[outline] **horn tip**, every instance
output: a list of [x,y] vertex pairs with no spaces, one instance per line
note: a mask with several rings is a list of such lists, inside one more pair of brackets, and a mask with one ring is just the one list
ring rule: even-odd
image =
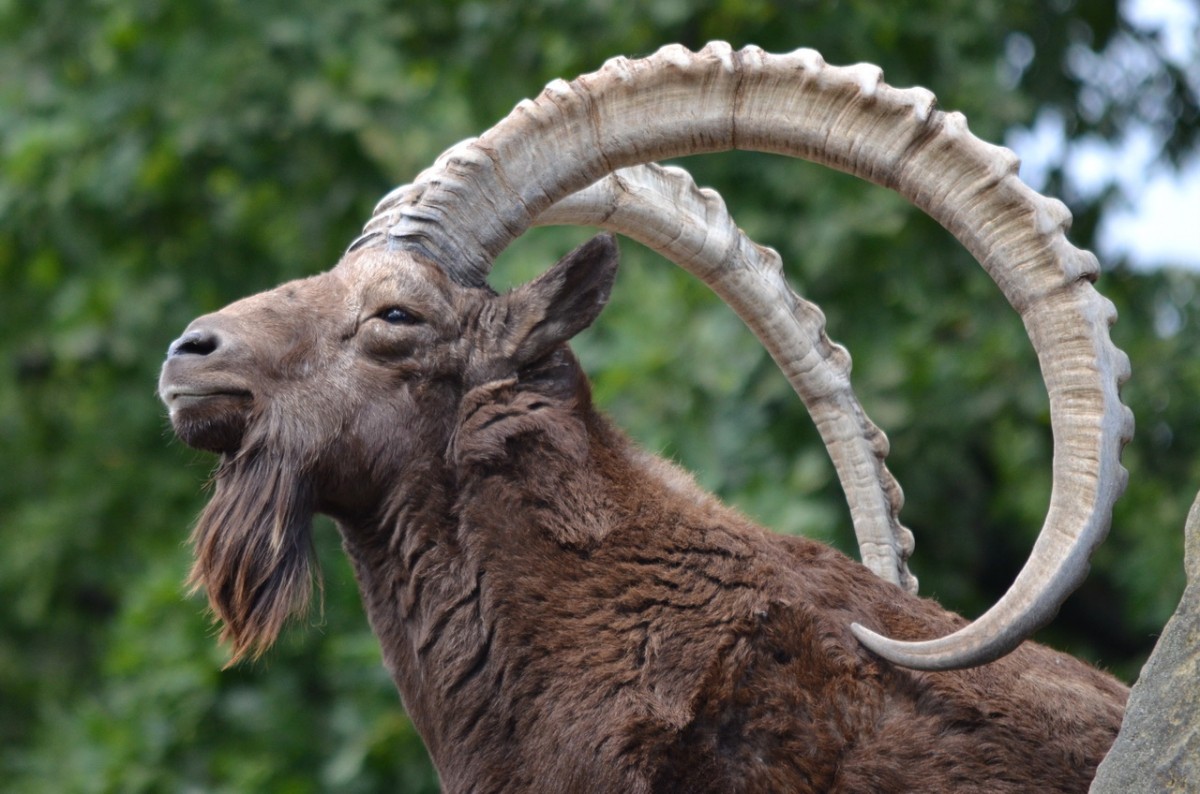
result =
[[979,643],[950,645],[948,641],[955,635],[936,640],[911,642],[894,640],[877,633],[858,623],[852,623],[850,628],[855,637],[868,651],[898,666],[916,670],[933,672],[963,669],[980,666],[999,659],[1014,649],[1022,640],[1021,635],[1003,634],[991,641]]

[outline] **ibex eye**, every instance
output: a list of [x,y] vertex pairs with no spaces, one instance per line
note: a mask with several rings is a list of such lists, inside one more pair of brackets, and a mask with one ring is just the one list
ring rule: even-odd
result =
[[378,313],[379,318],[390,324],[397,325],[411,325],[421,322],[420,318],[408,311],[398,307],[390,307]]

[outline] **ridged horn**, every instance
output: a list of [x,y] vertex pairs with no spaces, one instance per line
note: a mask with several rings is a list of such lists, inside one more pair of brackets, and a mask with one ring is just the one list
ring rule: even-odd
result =
[[904,502],[901,488],[884,463],[889,448],[885,434],[870,421],[851,387],[849,354],[827,337],[822,310],[797,295],[786,279],[778,252],[755,243],[738,227],[717,192],[699,188],[684,169],[651,164],[622,169],[551,206],[535,220],[535,225],[595,225],[637,240],[702,280],[736,312],[763,344],[807,408],[827,448],[849,504],[862,562],[880,577],[916,593],[917,581],[906,566],[913,549],[913,534],[899,522],[899,512]]
[[1119,402],[1118,387],[1128,376],[1128,358],[1113,346],[1107,334],[1116,310],[1091,287],[1099,268],[1094,256],[1071,246],[1064,237],[1071,217],[1062,202],[1040,196],[1018,180],[1016,155],[972,136],[961,114],[935,111],[933,95],[924,89],[895,89],[883,83],[881,70],[873,66],[830,67],[811,49],[777,55],[715,43],[696,54],[672,45],[643,60],[612,59],[599,71],[568,82],[553,81],[536,100],[522,102],[508,117],[477,139],[453,147],[413,183],[386,196],[353,247],[385,242],[439,262],[460,284],[483,284],[494,257],[552,204],[622,167],[691,154],[740,148],[802,157],[894,189],[947,228],[980,262],[1021,317],[1035,349],[1048,390],[1054,439],[1053,487],[1047,518],[1030,558],[1007,593],[980,618],[945,638],[900,643],[856,624],[853,630],[867,648],[899,664],[920,669],[948,669],[979,665],[1007,653],[1050,618],[1086,573],[1089,555],[1108,531],[1112,506],[1126,484],[1118,455],[1132,433],[1132,414]]

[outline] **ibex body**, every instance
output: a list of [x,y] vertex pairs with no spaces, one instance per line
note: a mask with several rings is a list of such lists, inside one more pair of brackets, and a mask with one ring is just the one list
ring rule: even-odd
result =
[[337,518],[387,663],[449,791],[701,791],[847,791],[1082,790],[1119,727],[1125,690],[1118,682],[1064,655],[1030,644],[986,667],[952,673],[920,673],[894,667],[864,650],[848,630],[853,621],[908,640],[948,633],[962,623],[935,604],[906,593],[830,548],[761,530],[703,492],[682,471],[637,449],[594,410],[585,376],[563,342],[598,313],[615,269],[615,246],[601,237],[529,285],[505,296],[454,286],[432,267],[374,250],[352,255],[333,272],[248,299],[193,324],[165,368],[163,390],[182,438],[229,455],[197,531],[198,577],[212,596],[237,652],[267,640],[307,587],[308,522],[314,509]]
[[[478,149],[449,154],[432,176],[386,200],[364,236],[332,271],[239,302],[196,321],[172,347],[159,388],[182,440],[222,454],[214,495],[196,527],[193,582],[206,590],[237,658],[271,644],[285,618],[309,598],[310,517],[323,511],[339,525],[387,665],[449,791],[1082,791],[1118,731],[1126,692],[1119,682],[1062,654],[1028,643],[1012,650],[1069,589],[1122,479],[1113,457],[1128,434],[1128,418],[1113,395],[1125,363],[1103,334],[1112,313],[1083,280],[1089,260],[1064,244],[1054,209],[1020,214],[1032,242],[1013,237],[987,260],[1013,305],[1021,304],[1036,345],[1066,346],[1087,334],[1093,358],[1081,365],[1069,355],[1047,374],[1053,405],[1066,398],[1086,416],[1062,419],[1073,431],[1100,423],[1096,442],[1064,433],[1069,449],[1049,518],[1067,529],[1036,548],[1031,568],[1076,570],[1019,581],[1001,605],[972,625],[902,588],[910,539],[894,520],[900,493],[881,465],[886,443],[840,384],[849,365],[825,337],[819,314],[786,291],[784,308],[749,320],[818,416],[852,413],[863,442],[838,471],[871,471],[887,530],[893,583],[818,543],[770,534],[719,503],[673,466],[635,448],[593,408],[586,379],[566,343],[601,312],[616,272],[616,244],[600,236],[522,288],[497,296],[478,275],[499,247],[550,205],[596,178],[558,174],[524,187],[513,169],[497,177],[507,146],[494,130]],[[749,275],[728,276],[733,264],[754,260],[753,248],[705,197],[694,213],[709,221],[700,243],[664,227],[689,204],[661,185],[648,193],[669,199],[667,215],[623,215],[616,198],[586,199],[608,226],[655,240],[746,309]],[[897,186],[909,179],[905,160],[885,174],[864,144],[847,146],[868,164],[853,166],[834,145],[837,165]],[[700,67],[681,66],[677,51],[665,60],[691,84],[689,68],[737,71],[754,59],[716,47]],[[884,119],[899,114],[856,71],[843,89]],[[602,91],[585,79],[587,128],[603,127]],[[487,205],[485,215],[453,224],[449,220],[471,196]],[[969,211],[929,208],[955,219],[996,214],[972,204]],[[1003,194],[987,167],[958,168]],[[753,106],[751,83],[736,82],[739,108]],[[1103,457],[1100,475],[1079,476],[1079,462]],[[974,249],[1006,223],[989,221],[982,238],[963,232]],[[622,163],[619,147],[580,162]],[[805,54],[783,71],[826,68]],[[547,106],[570,107],[562,87],[551,87]],[[939,128],[907,150],[937,149]],[[906,664],[950,672],[916,672],[889,662],[863,645]],[[1096,491],[1099,508],[1076,505],[1079,491]],[[638,157],[669,156],[674,149],[645,145]],[[539,149],[519,135],[512,158]],[[774,290],[777,270],[750,266]],[[921,111],[912,122],[924,129],[939,119]],[[801,125],[798,139],[830,139]],[[713,125],[735,118],[717,108]],[[748,117],[737,134],[755,134]]]

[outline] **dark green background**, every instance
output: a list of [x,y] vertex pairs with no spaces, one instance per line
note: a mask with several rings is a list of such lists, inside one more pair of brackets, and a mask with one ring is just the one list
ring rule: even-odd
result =
[[[382,668],[332,526],[317,527],[325,584],[323,613],[290,630],[265,660],[226,671],[199,598],[185,598],[180,584],[189,564],[185,539],[214,459],[175,442],[153,389],[164,349],[192,317],[262,288],[329,267],[387,189],[411,178],[449,144],[484,129],[550,79],[593,70],[612,54],[644,55],[671,41],[697,47],[713,37],[778,51],[814,46],[832,63],[878,62],[893,85],[926,85],[989,141],[1055,107],[1073,138],[1117,139],[1153,105],[1168,161],[1196,148],[1197,99],[1151,37],[1126,29],[1112,3],[886,0],[817,2],[548,0],[500,5],[442,0],[238,2],[0,0],[0,752],[0,787],[17,791],[432,791],[437,783]],[[1003,592],[1028,553],[1048,502],[1050,447],[1046,398],[1019,321],[976,265],[941,229],[890,193],[807,164],[737,153],[688,160],[699,182],[716,186],[752,237],[780,249],[796,287],[827,310],[831,335],[852,350],[857,391],[894,444],[890,464],[908,493],[904,519],[918,536],[913,565],[925,593],[970,616]],[[603,406],[650,448],[681,460],[705,484],[768,525],[854,549],[847,512],[826,457],[802,408],[749,333],[700,286],[629,242],[611,308],[576,344]],[[1109,261],[1099,287],[1121,310],[1114,334],[1136,367],[1124,396],[1137,413],[1138,437],[1124,455],[1132,481],[1089,579],[1041,638],[1133,679],[1183,587],[1180,527],[1200,477],[1198,330],[1194,275],[1168,270],[1143,274]],[[1063,66],[1070,48],[1101,51],[1118,39],[1149,53],[1158,71],[1130,94],[1090,96],[1080,113],[1080,80]],[[557,230],[531,234],[502,259],[497,284],[530,276],[587,234]],[[1112,191],[1073,202],[1076,244],[1090,247],[1100,215],[1121,198]],[[1005,55],[1028,39],[1036,55],[1024,72]],[[1047,190],[1073,198],[1056,171]]]

